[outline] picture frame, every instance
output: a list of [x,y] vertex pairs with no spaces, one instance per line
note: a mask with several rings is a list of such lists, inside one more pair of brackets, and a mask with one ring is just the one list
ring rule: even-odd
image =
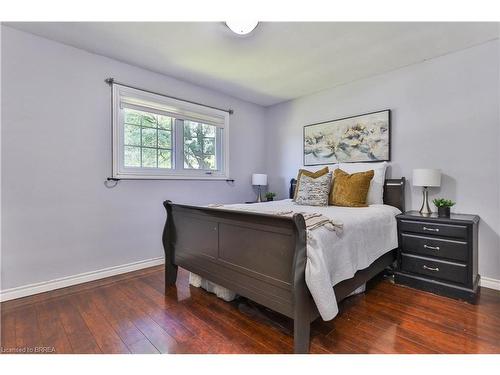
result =
[[391,157],[391,109],[386,109],[379,111],[371,112],[307,125],[303,127],[303,166],[324,165],[342,163],[390,161]]

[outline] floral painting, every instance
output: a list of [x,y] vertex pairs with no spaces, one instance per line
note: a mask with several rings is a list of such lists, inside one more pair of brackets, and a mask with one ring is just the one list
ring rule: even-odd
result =
[[348,162],[390,161],[390,110],[377,112],[310,125],[304,126],[304,165],[316,165]]

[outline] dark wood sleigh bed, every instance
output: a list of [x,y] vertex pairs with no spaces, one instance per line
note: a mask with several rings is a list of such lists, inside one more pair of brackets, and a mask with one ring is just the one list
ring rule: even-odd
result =
[[[163,233],[163,243],[165,254],[165,286],[175,285],[178,266],[231,290],[242,296],[293,319],[294,323],[294,353],[309,353],[310,325],[319,315],[305,281],[306,253],[306,228],[303,216],[297,213],[292,217],[282,217],[273,215],[225,209],[174,204],[168,200],[163,203],[168,215]],[[353,278],[342,281],[333,287],[338,302],[343,299],[395,261],[395,249],[376,259],[368,268],[358,271]],[[386,179],[384,186],[384,203],[398,208],[404,212],[404,194],[405,178],[399,179]],[[296,181],[292,179],[290,186],[290,197],[294,192]]]

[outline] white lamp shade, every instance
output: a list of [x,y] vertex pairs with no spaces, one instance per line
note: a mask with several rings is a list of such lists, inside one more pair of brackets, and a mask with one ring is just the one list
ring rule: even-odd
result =
[[413,178],[412,180],[413,186],[438,187],[441,185],[441,171],[437,169],[413,169]]
[[252,174],[252,185],[266,186],[267,184],[267,175],[265,174]]

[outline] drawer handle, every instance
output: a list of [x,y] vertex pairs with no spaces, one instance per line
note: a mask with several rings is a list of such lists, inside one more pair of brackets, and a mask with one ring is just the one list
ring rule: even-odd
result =
[[439,270],[439,268],[437,267],[435,268],[429,267],[425,265],[423,265],[423,269],[430,270],[430,271],[434,271],[438,272]]
[[424,244],[424,248],[434,250],[440,250],[440,247],[437,246],[435,247],[427,245]]
[[423,229],[423,230],[435,232],[439,232],[439,229],[437,228],[429,228],[424,226]]

